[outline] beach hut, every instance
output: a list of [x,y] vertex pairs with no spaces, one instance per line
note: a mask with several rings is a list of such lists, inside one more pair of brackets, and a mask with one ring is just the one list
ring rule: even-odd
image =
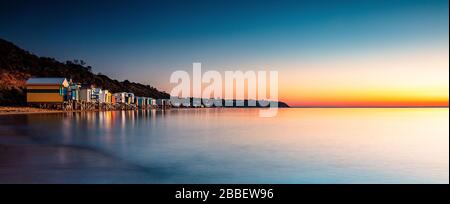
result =
[[170,100],[168,99],[158,99],[157,98],[156,103],[159,108],[165,108],[170,107]]
[[164,99],[166,107],[167,106],[171,106],[171,102],[170,99]]
[[142,97],[142,102],[143,100],[142,104],[144,104],[141,106],[146,107],[147,107],[148,103],[148,98],[146,97]]
[[32,103],[63,103],[65,100],[65,96],[68,90],[69,84],[66,78],[31,78],[26,81],[27,99],[27,103],[31,104]]
[[189,98],[172,97],[171,97],[171,99],[170,100],[172,105],[176,107],[179,107],[185,105],[189,103]]
[[101,100],[104,100],[103,92],[101,88],[93,88],[92,91],[91,99],[92,99],[91,101],[95,102],[99,102],[99,103],[103,101]]
[[106,94],[105,98],[107,99],[105,99],[107,104],[108,102],[109,104],[113,103],[112,100],[112,93],[107,90],[106,89]]
[[190,106],[195,108],[200,107],[201,107],[202,103],[202,99],[200,98],[190,98]]
[[81,87],[79,96],[80,100],[88,102],[91,102],[92,96],[92,89],[88,87]]
[[152,98],[146,97],[145,100],[145,105],[148,107],[152,105]]
[[112,97],[110,92],[107,90],[101,90],[100,94],[99,95],[99,102],[102,103],[109,103],[107,104],[111,103],[111,97]]
[[126,93],[125,98],[125,103],[130,104],[134,103],[134,94],[132,93]]
[[66,100],[71,101],[69,100],[76,101],[80,100],[80,91],[81,85],[76,83],[73,83],[72,80],[70,80],[67,94],[66,95]]
[[147,106],[151,106],[151,98],[150,97],[146,97],[146,104]]
[[140,107],[144,107],[145,105],[145,98],[143,97],[135,97],[136,103],[137,106]]
[[126,94],[128,93],[124,92],[119,92],[121,93],[114,93],[113,96],[115,98],[115,102],[118,103],[126,103]]

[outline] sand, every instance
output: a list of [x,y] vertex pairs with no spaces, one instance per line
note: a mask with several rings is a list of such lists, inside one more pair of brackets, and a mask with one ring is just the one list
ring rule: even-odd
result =
[[59,113],[64,112],[66,111],[56,110],[42,109],[38,108],[28,107],[20,107],[4,106],[0,106],[0,115],[19,114],[41,113]]

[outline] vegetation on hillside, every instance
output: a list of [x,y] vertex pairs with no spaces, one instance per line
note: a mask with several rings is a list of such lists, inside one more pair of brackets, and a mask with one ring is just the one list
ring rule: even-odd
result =
[[60,62],[52,58],[46,57],[40,57],[30,53],[5,40],[0,39],[0,105],[25,105],[25,93],[24,89],[26,80],[31,77],[64,77],[83,84],[91,84],[101,88],[109,90],[113,92],[131,92],[138,96],[142,96],[156,98],[169,98],[169,94],[162,92],[151,86],[133,82],[127,80],[120,82],[117,80],[111,79],[107,76],[100,74],[96,74],[92,73],[92,67],[86,65],[84,61],[80,60],[76,60],[64,62]]

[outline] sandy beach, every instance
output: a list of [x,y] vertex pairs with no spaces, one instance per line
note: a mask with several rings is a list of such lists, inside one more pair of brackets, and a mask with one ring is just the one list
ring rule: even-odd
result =
[[106,111],[116,111],[114,110],[57,110],[45,109],[30,107],[20,107],[4,106],[0,106],[0,115],[5,115],[24,114],[33,114],[52,113],[60,113],[79,112],[87,112]]
[[22,114],[41,113],[57,113],[66,112],[68,111],[56,110],[42,109],[38,108],[28,107],[22,107],[4,106],[0,106],[0,115],[18,114]]

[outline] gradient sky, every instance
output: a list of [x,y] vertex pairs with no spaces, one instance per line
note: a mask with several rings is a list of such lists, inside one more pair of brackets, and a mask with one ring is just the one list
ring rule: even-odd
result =
[[448,0],[360,1],[221,1],[208,1],[13,1],[0,1],[0,37],[41,56],[51,56],[63,61],[70,59],[83,59],[96,71],[121,80],[127,79],[148,84],[170,92],[169,75],[176,70],[192,70],[192,62],[203,62],[203,70],[279,70],[279,93],[281,100],[295,106],[359,106],[448,105],[449,81],[449,9]]

